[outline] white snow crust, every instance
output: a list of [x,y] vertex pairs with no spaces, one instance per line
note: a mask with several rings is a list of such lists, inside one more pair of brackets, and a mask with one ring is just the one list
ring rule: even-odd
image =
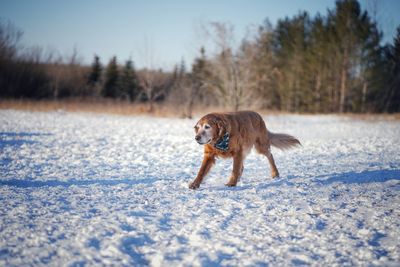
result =
[[240,266],[400,266],[400,121],[368,121],[329,115],[308,116],[304,115],[285,115],[263,116],[270,131],[288,133],[299,138],[303,147],[284,152],[271,148],[282,177],[272,180],[266,158],[253,152],[246,158],[243,176],[236,188],[224,187],[231,172],[231,160],[219,160],[199,190],[188,190],[188,184],[196,175],[201,163],[203,149],[194,140],[193,126],[197,120],[166,118],[136,117],[83,113],[49,112],[30,112],[0,109],[0,266]]

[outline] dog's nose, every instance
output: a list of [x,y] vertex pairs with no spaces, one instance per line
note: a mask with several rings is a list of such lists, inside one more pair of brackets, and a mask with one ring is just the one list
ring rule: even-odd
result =
[[197,135],[195,137],[196,142],[197,140],[198,142],[201,138],[201,136]]

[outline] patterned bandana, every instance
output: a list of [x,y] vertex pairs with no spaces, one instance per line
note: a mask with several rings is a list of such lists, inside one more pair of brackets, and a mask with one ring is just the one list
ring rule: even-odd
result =
[[229,133],[225,133],[225,134],[222,139],[221,139],[213,146],[216,148],[225,152],[228,151],[229,147]]

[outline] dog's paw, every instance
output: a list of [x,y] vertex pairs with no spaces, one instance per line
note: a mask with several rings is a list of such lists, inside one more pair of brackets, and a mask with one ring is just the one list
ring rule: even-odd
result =
[[279,178],[279,173],[277,172],[272,172],[271,174],[272,178]]
[[199,188],[200,186],[201,185],[195,182],[193,182],[189,184],[189,189],[193,189],[194,190]]
[[225,184],[225,186],[232,187],[236,186],[236,183],[229,182]]

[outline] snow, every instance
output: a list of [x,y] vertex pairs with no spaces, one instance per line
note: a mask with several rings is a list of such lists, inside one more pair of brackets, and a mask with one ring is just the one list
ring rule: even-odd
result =
[[270,131],[289,133],[299,138],[303,147],[285,152],[272,149],[281,177],[277,179],[271,179],[266,158],[252,152],[246,160],[243,176],[237,187],[228,189],[224,184],[229,176],[232,161],[220,159],[198,191],[188,190],[188,184],[195,176],[201,163],[202,149],[194,140],[193,129],[196,120],[165,118],[135,117],[82,113],[50,112],[45,113],[8,110],[0,110],[0,266],[29,266],[33,265],[72,266],[96,265],[139,266],[215,266],[360,265],[383,266],[400,264],[400,121],[372,121],[336,116],[277,115],[264,117]]

